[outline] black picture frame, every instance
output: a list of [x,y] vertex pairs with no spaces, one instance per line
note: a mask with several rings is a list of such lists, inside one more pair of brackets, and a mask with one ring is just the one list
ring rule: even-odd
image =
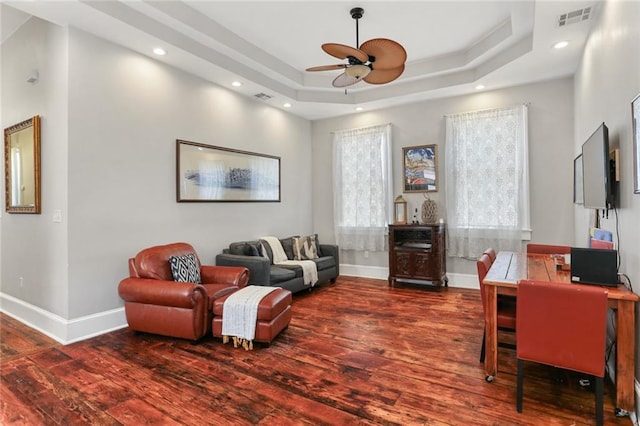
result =
[[428,145],[403,147],[403,193],[420,192],[437,192],[438,188],[437,171],[437,145],[432,144]]
[[176,143],[176,184],[177,202],[281,202],[281,181],[280,157],[197,143],[178,139]]

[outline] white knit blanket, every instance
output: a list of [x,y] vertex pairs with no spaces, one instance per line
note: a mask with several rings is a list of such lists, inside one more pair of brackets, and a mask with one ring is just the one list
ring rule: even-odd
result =
[[296,265],[302,267],[304,284],[314,286],[318,281],[317,265],[313,261],[309,260],[298,260],[300,261],[292,260],[287,260],[277,263],[280,265]]
[[251,341],[255,338],[255,332],[257,317],[258,306],[261,300],[271,292],[277,289],[277,287],[255,286],[251,285],[243,288],[228,296],[224,303],[223,310],[222,333],[223,336],[235,337]]
[[260,238],[265,241],[269,244],[269,245],[273,254],[273,263],[280,265],[294,265],[302,267],[304,284],[314,286],[318,281],[317,264],[310,260],[288,260],[287,256],[278,237],[269,236]]

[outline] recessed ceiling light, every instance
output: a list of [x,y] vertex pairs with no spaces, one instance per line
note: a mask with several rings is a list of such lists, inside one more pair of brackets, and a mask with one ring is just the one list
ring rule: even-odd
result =
[[356,106],[355,111],[362,111],[363,109],[363,107],[359,107],[361,106],[357,107]]
[[242,83],[239,81],[234,81],[230,84],[234,87],[238,87],[242,86]]
[[485,86],[481,84],[480,84],[476,86],[475,87],[476,90],[481,90],[485,88]]
[[166,55],[167,52],[162,48],[158,47],[153,49],[153,53],[160,56]]
[[285,103],[282,105],[286,108],[290,108],[292,106],[291,103]]
[[557,43],[552,46],[556,49],[561,49],[567,47],[569,43],[567,42],[569,41],[561,41]]

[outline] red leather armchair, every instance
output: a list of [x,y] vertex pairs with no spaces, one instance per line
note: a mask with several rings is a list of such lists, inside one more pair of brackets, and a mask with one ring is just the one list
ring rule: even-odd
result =
[[208,266],[200,265],[201,284],[178,282],[174,281],[169,262],[170,256],[179,256],[193,253],[200,263],[193,247],[186,243],[174,243],[145,249],[129,260],[130,277],[124,279],[119,283],[118,291],[125,304],[125,313],[129,327],[133,330],[193,340],[198,340],[210,331],[213,301],[217,298],[233,292],[247,285],[249,278],[249,270],[242,267]]

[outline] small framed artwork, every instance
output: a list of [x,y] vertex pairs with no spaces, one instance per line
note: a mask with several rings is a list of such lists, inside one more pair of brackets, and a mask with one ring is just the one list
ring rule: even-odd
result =
[[634,166],[634,194],[640,194],[640,94],[638,94],[631,103],[632,115],[632,132],[633,144]]
[[433,192],[437,191],[437,148],[435,144],[427,145],[407,147],[403,147],[403,192]]
[[181,140],[176,140],[176,155],[177,163],[176,172],[177,194],[177,202],[280,202],[280,158],[273,156],[208,145]]
[[584,204],[583,179],[583,170],[582,153],[574,159],[574,169],[573,202],[576,204]]

